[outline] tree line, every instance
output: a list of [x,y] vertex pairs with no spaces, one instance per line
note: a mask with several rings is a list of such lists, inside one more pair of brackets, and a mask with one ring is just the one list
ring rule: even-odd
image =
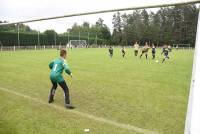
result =
[[[132,45],[136,41],[143,45],[146,42],[153,43],[158,45],[169,44],[191,44],[191,46],[194,46],[195,42],[197,24],[198,14],[198,8],[194,5],[185,5],[183,6],[179,6],[160,8],[155,12],[145,9],[137,10],[133,10],[132,13],[126,13],[122,14],[118,12],[113,15],[112,22],[113,26],[111,29],[105,24],[103,19],[99,18],[96,23],[92,25],[88,22],[84,22],[83,24],[79,25],[76,23],[70,28],[65,32],[61,34],[56,33],[55,30],[47,30],[40,34],[42,40],[43,37],[43,43],[51,45],[55,43],[55,36],[58,44],[66,44],[69,40],[69,38],[76,40],[80,39],[88,41],[90,45],[94,44],[96,43],[100,45],[104,44],[109,45]],[[13,38],[9,44],[16,43],[17,39],[17,25],[12,24],[14,25],[0,26],[0,41],[6,45],[8,38]],[[32,29],[28,26],[23,24],[19,24],[19,30],[21,37],[23,34],[23,40],[29,40],[25,38],[31,38],[30,41],[32,42],[24,41],[20,41],[25,45],[31,45],[37,43],[37,37],[38,31]],[[1,20],[0,23],[4,23]]]
[[112,35],[112,43],[114,44],[129,45],[134,42],[137,41],[141,43],[142,44],[144,44],[144,42],[153,42],[156,44],[161,45],[165,43],[170,44],[176,43],[177,44],[190,44],[194,46],[196,34],[198,15],[198,8],[194,5],[186,5],[184,6],[180,6],[160,8],[156,13],[152,12],[147,12],[147,10],[146,9],[140,10],[135,10],[130,14],[122,14],[118,13],[114,14],[113,19],[113,25],[114,29]]

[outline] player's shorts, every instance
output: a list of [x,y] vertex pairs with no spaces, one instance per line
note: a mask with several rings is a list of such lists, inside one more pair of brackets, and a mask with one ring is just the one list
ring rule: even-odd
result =
[[157,51],[152,51],[152,54],[155,54],[156,52]]
[[61,76],[63,75],[50,75],[50,80],[53,82],[60,83],[64,81],[63,77]]
[[142,55],[143,53],[147,54],[148,51],[142,51]]
[[167,58],[169,58],[168,53],[164,53],[164,57]]

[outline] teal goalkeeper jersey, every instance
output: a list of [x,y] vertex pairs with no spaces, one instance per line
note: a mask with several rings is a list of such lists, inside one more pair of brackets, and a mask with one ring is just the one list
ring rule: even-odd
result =
[[53,82],[55,82],[59,83],[65,80],[63,78],[62,76],[63,70],[69,75],[71,74],[71,72],[68,65],[64,59],[62,58],[58,58],[54,60],[54,61],[49,64],[49,68],[51,69],[50,78]]

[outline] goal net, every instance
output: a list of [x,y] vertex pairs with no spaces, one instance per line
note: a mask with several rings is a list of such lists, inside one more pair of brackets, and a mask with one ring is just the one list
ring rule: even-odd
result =
[[87,44],[86,40],[70,40],[68,44],[68,47],[86,47],[87,45]]
[[173,48],[178,49],[190,49],[191,48],[190,44],[173,44]]

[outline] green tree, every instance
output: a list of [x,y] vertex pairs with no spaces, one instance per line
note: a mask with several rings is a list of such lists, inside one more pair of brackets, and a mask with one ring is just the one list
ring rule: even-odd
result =
[[48,35],[47,36],[48,44],[51,45],[55,45],[56,40],[58,35],[54,30],[47,30],[43,32],[45,33],[44,34]]
[[113,26],[114,30],[113,28],[112,41],[113,45],[121,45],[122,43],[122,24],[120,12],[117,12],[117,13],[113,15],[113,19],[112,24],[113,22]]

